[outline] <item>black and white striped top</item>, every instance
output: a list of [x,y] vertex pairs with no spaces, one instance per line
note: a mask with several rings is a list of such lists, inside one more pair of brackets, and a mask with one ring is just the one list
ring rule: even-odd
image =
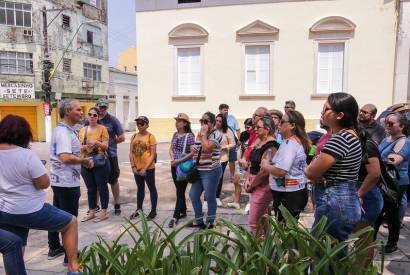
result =
[[336,159],[336,163],[330,168],[325,172],[324,177],[326,180],[339,182],[344,181],[353,181],[358,179],[358,177],[362,159],[362,151],[361,144],[359,138],[350,133],[346,131],[343,131],[333,135],[323,148],[321,152],[328,154],[332,156]]

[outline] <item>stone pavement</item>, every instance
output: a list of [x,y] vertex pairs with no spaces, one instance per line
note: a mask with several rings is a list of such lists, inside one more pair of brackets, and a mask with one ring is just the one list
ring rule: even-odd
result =
[[[97,240],[99,235],[107,240],[113,240],[118,236],[125,221],[123,217],[128,217],[136,208],[135,198],[136,194],[136,187],[131,170],[124,154],[128,151],[129,144],[125,143],[120,145],[119,152],[121,156],[120,161],[121,174],[120,181],[122,207],[123,211],[122,216],[117,217],[113,215],[107,220],[99,223],[95,223],[91,221],[85,223],[79,222],[79,250]],[[28,274],[44,275],[66,274],[66,268],[62,265],[63,257],[58,258],[54,260],[47,260],[47,254],[48,250],[47,241],[47,232],[31,230],[29,235],[28,244],[26,248],[25,259]],[[169,166],[169,162],[167,158],[167,151],[170,144],[159,144],[158,149],[158,162],[156,166],[156,180],[159,197],[157,223],[162,223],[166,225],[171,216],[174,208],[175,198],[175,189],[170,175]],[[410,217],[408,212],[405,218],[405,226],[402,230],[399,245],[399,250],[391,255],[387,256],[385,260],[385,269],[384,274],[398,274],[403,275],[410,274]],[[218,208],[218,214],[237,223],[247,225],[247,217],[238,211],[225,208]],[[88,208],[87,206],[86,189],[82,182],[82,196],[80,200],[80,209],[79,220],[84,217]],[[35,143],[32,147],[42,158],[48,160],[48,145],[41,143]],[[303,214],[300,222],[307,227],[310,227],[313,221],[313,214],[310,208]],[[231,197],[233,190],[233,186],[227,181],[225,181],[223,195],[225,197]],[[144,206],[145,213],[149,212],[149,193],[146,189],[146,200]],[[187,198],[188,210],[188,218],[193,218],[193,213],[192,208]],[[387,232],[386,228],[382,228],[379,239],[385,239]],[[246,194],[241,197],[242,207],[246,204],[248,197]],[[2,259],[0,259],[0,274],[5,274],[2,263]],[[52,195],[49,188],[47,198],[50,202]],[[187,234],[192,229],[184,229]]]

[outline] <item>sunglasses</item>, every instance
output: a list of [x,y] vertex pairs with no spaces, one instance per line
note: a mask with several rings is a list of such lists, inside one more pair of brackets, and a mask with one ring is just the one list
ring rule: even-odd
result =
[[103,106],[99,107],[100,110],[105,110],[109,107]]
[[92,113],[88,113],[89,118],[90,117],[94,117],[94,118],[98,117],[98,114]]
[[208,124],[210,121],[206,119],[201,119],[198,121],[202,124]]
[[137,122],[137,124],[136,122],[137,126],[143,126],[146,124],[143,122]]
[[394,126],[395,122],[387,121],[385,123],[386,126],[390,127]]

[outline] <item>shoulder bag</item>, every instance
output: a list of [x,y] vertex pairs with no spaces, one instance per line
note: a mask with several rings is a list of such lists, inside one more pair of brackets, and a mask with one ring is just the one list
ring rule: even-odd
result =
[[199,150],[195,165],[194,166],[187,174],[186,178],[187,182],[192,183],[192,184],[200,180],[200,176],[198,168],[201,155],[202,151],[202,145],[201,148]]
[[382,192],[384,200],[388,203],[398,206],[400,202],[398,201],[399,197],[399,182],[400,178],[399,173],[396,167],[392,164],[386,162],[382,160],[381,155],[385,149],[391,146],[395,147],[395,145],[401,138],[395,139],[395,141],[381,149],[379,158],[381,173],[379,186]]
[[[105,154],[95,153],[93,153],[89,155],[93,160],[94,166],[92,167],[99,167],[104,166],[106,162],[106,158]],[[86,145],[87,143],[88,126],[85,127],[85,132],[84,136],[83,145]]]

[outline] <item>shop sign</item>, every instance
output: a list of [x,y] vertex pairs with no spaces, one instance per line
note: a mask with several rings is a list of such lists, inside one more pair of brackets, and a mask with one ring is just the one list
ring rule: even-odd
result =
[[0,82],[0,100],[31,100],[35,99],[35,95],[34,84],[32,83],[28,83],[8,82]]

